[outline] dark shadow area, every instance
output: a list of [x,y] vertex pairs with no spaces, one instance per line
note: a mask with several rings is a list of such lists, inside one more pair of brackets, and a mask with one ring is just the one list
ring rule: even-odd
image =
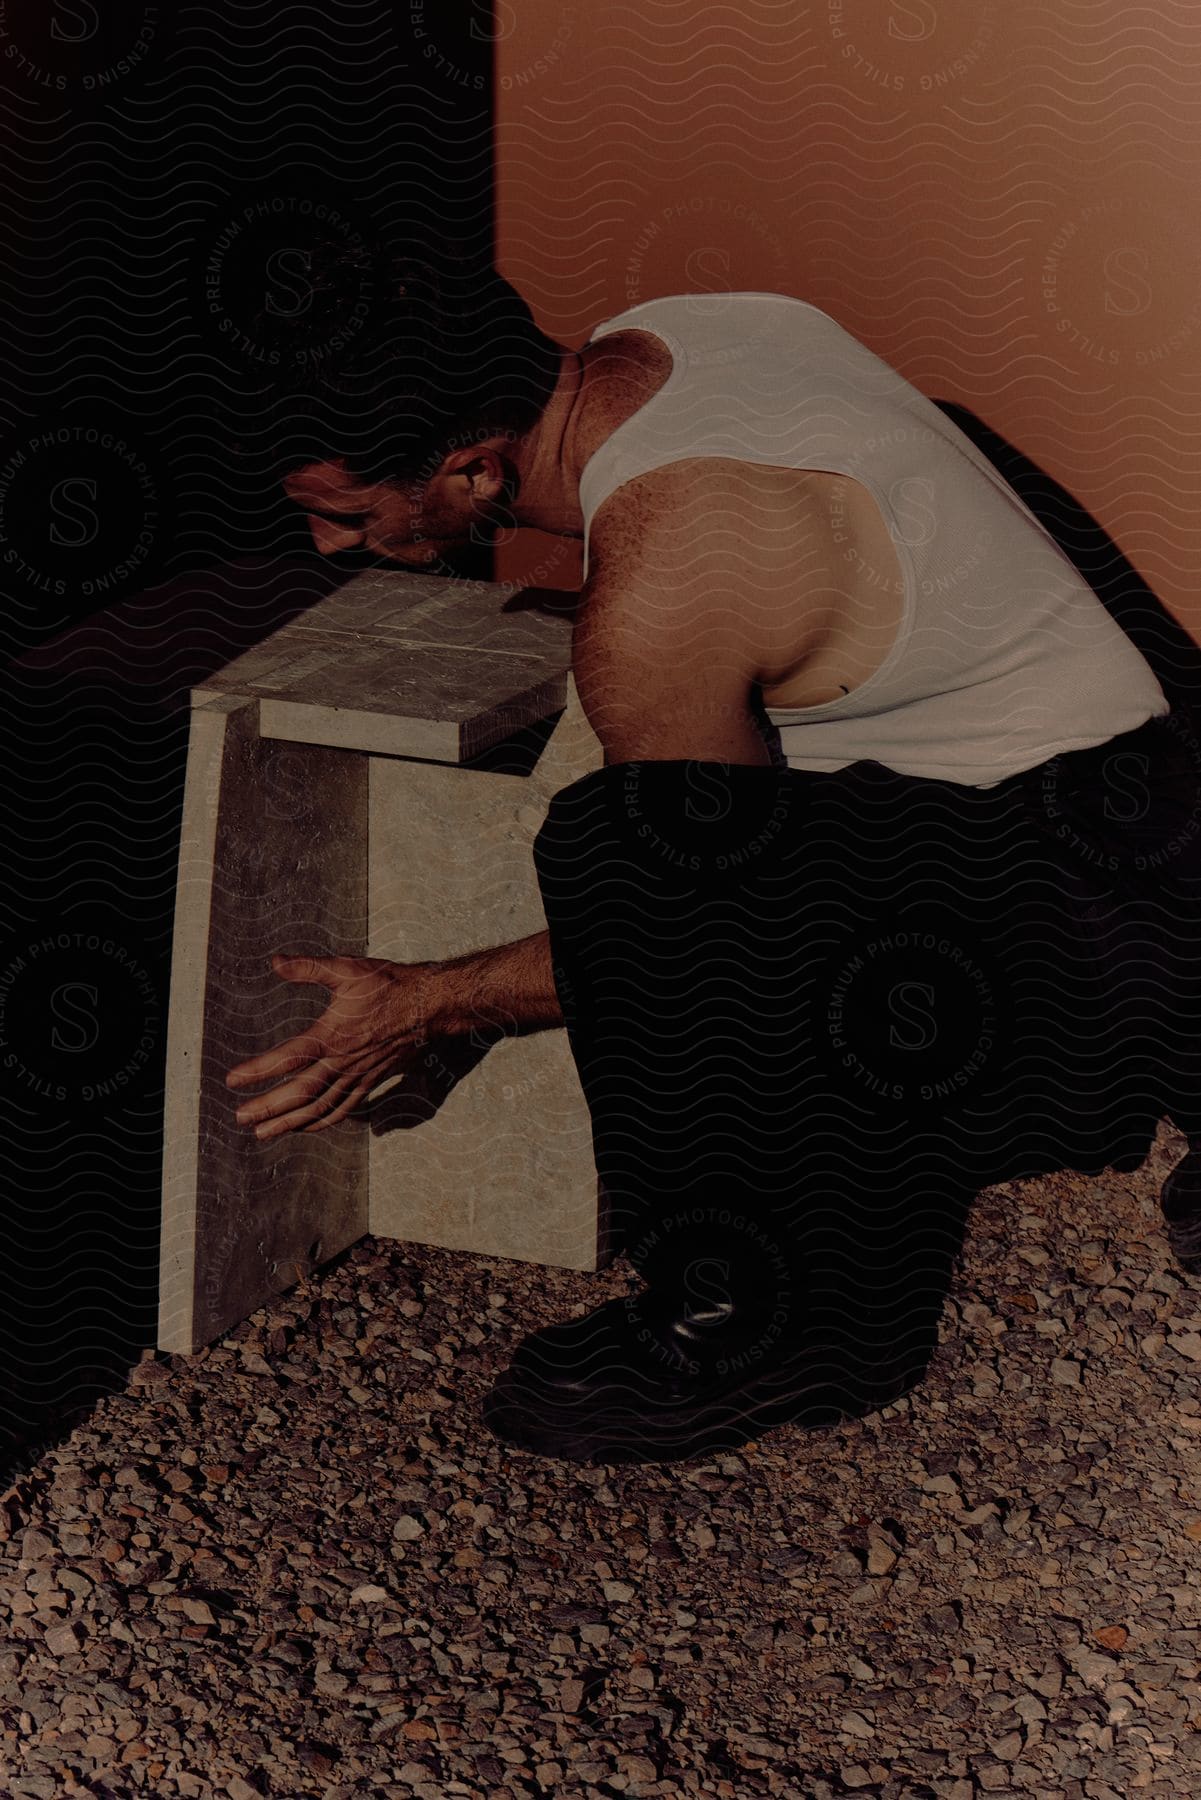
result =
[[1093,515],[1060,483],[987,425],[970,409],[949,401],[935,400],[935,404],[969,437],[1047,529],[1151,667],[1172,703],[1195,709],[1201,702],[1201,647],[1167,609]]
[[[0,1477],[33,1461],[156,1341],[163,1088],[171,936],[190,688],[376,559],[319,557],[272,473],[235,453],[255,415],[271,345],[255,340],[254,317],[304,307],[310,236],[316,229],[370,245],[422,236],[486,257],[492,247],[491,40],[472,15],[331,0],[324,8],[247,9],[227,0],[176,9],[134,0],[128,6],[64,11],[35,0],[9,0],[0,127],[11,216],[4,408],[0,412],[0,724],[0,836],[7,872],[0,925],[0,1088],[7,1174],[0,1270]],[[491,558],[481,549],[432,572],[487,578]]]
[[412,1068],[393,1086],[362,1109],[373,1135],[377,1137],[413,1128],[432,1119],[458,1084],[485,1058],[500,1034],[486,1040],[473,1033],[463,1038],[439,1040],[425,1048]]
[[529,611],[539,611],[553,617],[573,620],[578,608],[580,596],[580,590],[560,590],[529,587],[511,596],[501,610],[509,613]]
[[534,769],[562,714],[561,708],[537,723],[517,730],[498,743],[464,760],[462,766],[467,769],[527,777]]

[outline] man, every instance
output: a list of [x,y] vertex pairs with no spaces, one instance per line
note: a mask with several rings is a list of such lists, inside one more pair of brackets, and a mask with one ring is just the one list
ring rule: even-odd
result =
[[[1058,1167],[1138,1166],[1164,1109],[1193,1133],[1199,979],[1187,952],[1199,861],[1186,830],[1198,761],[1154,675],[1030,512],[941,411],[819,310],[779,294],[679,296],[646,303],[598,328],[580,352],[547,340],[511,288],[491,274],[455,281],[415,262],[390,268],[386,309],[353,366],[311,381],[285,435],[286,485],[324,553],[361,548],[412,566],[511,523],[585,539],[585,575],[573,640],[574,678],[606,767],[556,795],[534,849],[549,931],[436,965],[277,957],[277,974],[329,988],[332,1002],[315,1028],[231,1071],[230,1087],[272,1084],[236,1113],[259,1137],[332,1128],[437,1034],[566,1026],[591,1112],[598,1169],[642,1292],[526,1338],[484,1409],[494,1432],[526,1450],[587,1461],[672,1460],[733,1446],[784,1422],[824,1425],[895,1401],[925,1373],[970,1198],[991,1180]],[[1124,837],[1098,794],[1137,775],[1141,798]],[[1169,889],[1153,871],[1184,832]]]

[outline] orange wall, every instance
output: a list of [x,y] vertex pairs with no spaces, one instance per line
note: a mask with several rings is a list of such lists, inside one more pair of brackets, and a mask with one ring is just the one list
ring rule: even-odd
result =
[[[577,347],[599,321],[654,295],[724,288],[789,291],[830,313],[927,394],[964,403],[1076,493],[1194,636],[1201,628],[1201,14],[1195,0],[1158,0],[1154,8],[1107,0],[643,0],[497,0],[498,262],[555,336]],[[567,588],[579,584],[578,550],[525,532],[500,557],[499,574]]]

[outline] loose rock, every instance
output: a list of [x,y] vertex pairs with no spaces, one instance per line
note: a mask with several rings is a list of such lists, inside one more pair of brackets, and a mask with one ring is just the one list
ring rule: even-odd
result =
[[1197,1789],[1197,1585],[1201,1572],[1201,1396],[1195,1391],[1201,1288],[1174,1270],[1157,1215],[1157,1189],[1181,1143],[1165,1125],[1144,1171],[1007,1183],[978,1199],[933,1366],[904,1406],[816,1434],[785,1427],[731,1453],[665,1467],[592,1469],[510,1453],[481,1426],[478,1402],[525,1332],[634,1290],[634,1273],[620,1261],[599,1275],[505,1263],[503,1301],[494,1261],[407,1243],[364,1240],[304,1291],[284,1295],[198,1358],[148,1359],[125,1392],[107,1396],[0,1499],[0,1793],[49,1799],[103,1792],[114,1800],[475,1800],[476,1796],[680,1795],[683,1800],[828,1800],[859,1791],[892,1800],[1055,1795],[1056,1800],[1172,1800]]

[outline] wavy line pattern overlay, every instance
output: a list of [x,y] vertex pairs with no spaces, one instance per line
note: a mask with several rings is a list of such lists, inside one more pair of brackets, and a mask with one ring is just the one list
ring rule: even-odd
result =
[[[385,823],[402,875],[371,923],[409,942],[465,916],[493,944],[539,901],[549,926],[554,993],[588,1102],[584,1123],[554,1086],[554,1067],[504,1085],[497,1130],[452,1129],[442,1163],[471,1227],[502,1201],[534,1214],[559,1167],[527,1121],[559,1106],[558,1133],[601,1176],[607,1226],[650,1287],[526,1340],[484,1400],[479,1461],[410,1426],[425,1402],[391,1345],[337,1453],[313,1442],[303,1383],[280,1412],[221,1417],[278,1454],[453,1480],[492,1474],[512,1446],[584,1464],[696,1453],[696,1410],[645,1348],[705,1318],[705,1300],[734,1295],[722,1451],[780,1424],[825,1425],[886,1407],[924,1380],[974,1195],[1061,1170],[1134,1173],[1167,1115],[1201,1146],[1201,624],[1193,489],[1201,466],[1201,251],[1193,224],[1201,21],[1187,0],[89,0],[0,5],[12,352],[0,423],[1,693],[10,881],[0,918],[0,1126],[10,1167],[0,1285],[0,1457],[48,1486],[45,1451],[72,1416],[126,1378],[131,1354],[153,1340],[170,965],[177,865],[182,907],[212,927],[205,1019],[239,1056],[298,1029],[295,985],[259,953],[274,940],[302,959],[350,942],[369,911],[363,823],[397,793],[345,751],[351,728],[381,734],[366,750],[421,772]],[[988,527],[947,572],[908,675],[995,653],[997,596],[1032,595],[1023,645],[1046,624],[1066,670],[1062,703],[1039,687],[1039,656],[1017,663],[1013,742],[1036,709],[1044,739],[1118,635],[1083,601],[1074,563],[1144,653],[1174,709],[1112,744],[1019,764],[993,785],[886,768],[678,753],[735,621],[768,629],[774,598],[761,547],[796,524],[770,487],[748,487],[745,534],[699,480],[634,570],[632,607],[593,663],[586,722],[626,718],[644,675],[648,751],[563,774],[564,742],[536,737],[580,700],[536,605],[510,605],[485,648],[493,686],[474,711],[409,707],[417,669],[456,695],[465,640],[442,603],[490,571],[486,543],[436,562],[449,580],[405,617],[350,513],[324,519],[332,564],[315,553],[280,491],[281,435],[341,453],[312,380],[368,346],[358,389],[364,463],[397,423],[372,410],[397,310],[428,362],[412,374],[413,415],[460,355],[438,336],[446,289],[397,237],[477,271],[495,238],[504,271],[559,341],[581,344],[602,321],[660,295],[788,294],[810,301],[906,376],[974,439],[940,442]],[[215,1066],[215,1030],[194,1045],[214,1200],[197,1233],[193,1307],[211,1337],[247,1313],[240,1282],[286,1285],[268,1238],[318,1194],[330,1213],[303,1233],[310,1267],[359,1232],[363,1142],[341,1121],[327,1135],[230,1153],[232,1101]],[[1073,1355],[1054,1359],[1055,1383],[1078,1387],[1073,1459],[1043,1447],[1045,1518],[959,1505],[965,1460],[914,1441],[938,1555],[971,1560],[981,1534],[1028,1548],[1090,1539],[1101,1509],[1072,1482],[1099,1441]],[[454,1605],[505,1637],[489,1679],[541,1726],[522,1653],[552,1618],[496,1551],[496,1508],[408,1484],[406,1505],[472,1516]],[[371,1652],[370,1733],[347,1676],[327,1668],[305,1689],[306,1726],[353,1715],[386,1780],[403,1730],[413,1757],[455,1745],[380,1697],[427,1636]],[[869,614],[940,522],[919,477],[935,407],[898,432],[917,484],[897,478],[907,524],[877,537],[857,594]],[[508,535],[498,571],[511,587],[571,589],[581,577],[567,538]],[[283,1563],[343,1573],[305,1534],[323,1522],[304,1504],[282,1525],[296,1554],[250,1564],[243,1621],[290,1583]],[[454,1068],[428,1058],[439,1098],[484,1091],[509,1019],[481,1012]],[[675,1512],[653,1490],[583,1478],[613,1508],[652,1496],[656,1543],[719,1541],[685,1495]],[[43,1632],[30,1661],[60,1645],[73,1681],[74,1617],[40,1569],[15,1637]],[[796,1542],[826,1510],[791,1491],[758,1568],[767,1590],[807,1556]],[[778,364],[752,357],[741,389],[734,345],[725,422],[752,449]],[[149,1361],[136,1382],[191,1434],[206,1413],[181,1361]],[[856,1581],[889,1573],[905,1547],[897,1520],[838,1533]],[[192,1576],[214,1571],[189,1470],[165,1507]],[[215,682],[187,761],[191,692],[283,625],[244,694]],[[118,1467],[133,1549],[152,1548],[160,1496]],[[1002,1462],[1005,1397],[991,1373],[973,1386],[972,1418]],[[290,683],[318,682],[326,736],[288,741]],[[192,847],[206,831],[227,855],[211,885],[179,854],[185,774]],[[1113,1745],[1134,1686],[1076,1731],[1073,1746]],[[489,1761],[516,1792],[550,1791],[560,1764]],[[1081,1267],[1102,1299],[1118,1272],[1090,1251],[1053,1265],[1058,1295]],[[619,1728],[677,1723],[655,1674]],[[841,1621],[814,1610],[798,1650],[844,1657]],[[805,1487],[852,1485],[859,1471],[819,1451],[805,1464]],[[603,1791],[667,1792],[639,1755]],[[1068,562],[1012,516],[1019,487],[1036,520],[1053,520]],[[738,1797],[717,1739],[700,1790]],[[904,1799],[875,1761],[840,1780]],[[447,797],[468,761],[498,799]],[[970,1658],[956,1658],[956,1719],[971,1723]],[[0,1494],[0,1536],[11,1538],[29,1493]],[[220,1625],[203,1598],[180,1601],[202,1641]],[[960,1321],[993,1338],[1002,1312],[969,1306]],[[408,1790],[433,1795],[426,1762],[394,1770]],[[399,1093],[397,1139],[431,1095]],[[142,1579],[158,1558],[115,1561],[112,1582]],[[208,1733],[229,1723],[196,1673]],[[1058,1605],[1070,1559],[1039,1569]],[[88,1536],[81,1506],[62,1535],[64,1555]],[[395,1526],[411,1550],[428,1526],[406,1512]],[[961,1798],[975,1783],[939,1770],[936,1790]],[[281,1373],[243,1344],[243,1375]],[[824,521],[829,542],[846,524],[841,493]],[[35,1526],[24,1560],[58,1554]],[[1023,1285],[997,1305],[1037,1313]]]
[[676,0],[600,9],[534,0],[508,12],[497,46],[498,244],[502,269],[535,300],[545,328],[576,344],[602,319],[659,294],[727,290],[783,290],[825,309],[928,394],[965,404],[1081,496],[1176,615],[1196,631],[1201,368],[1201,248],[1194,228],[1201,133],[1201,16],[1184,0],[1154,8],[1061,0],[880,0],[695,4]]
[[[321,243],[347,248],[361,263],[359,298],[374,302],[373,256],[392,231],[489,251],[492,163],[490,47],[462,22],[446,41],[466,79],[443,81],[420,19],[381,0],[337,0],[318,6],[132,4],[117,8],[41,0],[4,6],[1,24],[8,352],[0,419],[0,578],[3,582],[5,837],[11,868],[0,923],[0,1106],[9,1174],[0,1334],[0,1455],[14,1455],[123,1374],[155,1332],[167,984],[190,688],[346,578],[316,555],[267,468],[272,425],[268,404],[287,330],[314,302],[305,278]],[[332,306],[305,338],[313,362],[336,353],[345,334]]]

